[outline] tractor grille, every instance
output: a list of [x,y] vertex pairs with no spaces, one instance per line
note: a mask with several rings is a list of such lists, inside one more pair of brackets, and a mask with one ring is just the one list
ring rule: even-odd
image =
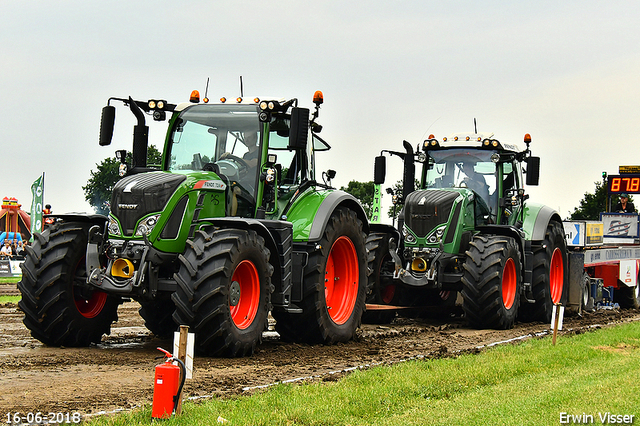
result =
[[115,185],[111,200],[111,213],[120,221],[124,235],[130,236],[134,234],[137,221],[144,216],[150,213],[162,211],[173,193],[186,178],[186,176],[159,172],[161,173],[148,173],[133,175],[123,178]]
[[422,190],[415,191],[408,195],[405,201],[405,225],[415,233],[418,238],[423,238],[438,225],[446,223],[449,217],[454,201],[460,195],[456,192],[437,190]]

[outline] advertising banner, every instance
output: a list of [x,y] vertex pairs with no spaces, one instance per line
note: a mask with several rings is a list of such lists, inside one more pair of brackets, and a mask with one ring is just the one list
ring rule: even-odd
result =
[[2,259],[0,262],[0,276],[4,277],[19,276],[23,273],[19,265],[25,261],[23,260],[16,260]]
[[33,236],[34,232],[42,232],[43,197],[44,193],[44,173],[31,185],[32,198],[32,202],[30,211],[31,223],[31,231],[30,229],[32,235],[31,239],[33,242]]

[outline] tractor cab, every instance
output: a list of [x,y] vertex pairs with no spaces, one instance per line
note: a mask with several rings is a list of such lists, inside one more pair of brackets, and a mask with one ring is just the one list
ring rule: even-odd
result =
[[[168,133],[164,158],[164,170],[177,173],[202,171],[211,172],[223,183],[227,194],[227,209],[226,216],[279,218],[284,211],[287,199],[304,183],[315,180],[314,165],[314,151],[330,149],[317,135],[321,127],[313,122],[309,125],[309,109],[297,108],[297,100],[261,101],[256,98],[249,102],[238,99],[236,103],[204,104],[186,104],[178,105]],[[315,100],[317,108],[322,101],[321,96]],[[317,117],[317,110],[313,118]]]
[[474,193],[476,225],[493,224],[514,225],[518,212],[522,210],[524,198],[524,182],[521,164],[523,153],[516,145],[502,144],[493,138],[493,134],[475,134],[455,134],[438,141],[432,136],[422,144],[424,154],[417,159],[422,159],[424,164],[421,179],[421,189],[450,189],[459,190],[463,188]]
[[188,172],[213,172],[216,176],[224,185],[231,199],[228,215],[249,217],[253,216],[256,206],[257,193],[262,134],[256,106],[243,104],[219,105],[208,105],[187,106],[174,120],[167,139],[164,160],[164,169],[171,172],[181,173]]

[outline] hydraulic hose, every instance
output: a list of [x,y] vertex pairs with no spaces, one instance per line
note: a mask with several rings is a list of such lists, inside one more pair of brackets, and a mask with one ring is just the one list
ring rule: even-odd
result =
[[179,398],[185,382],[186,380],[186,367],[183,361],[175,357],[172,357],[168,360],[172,361],[176,361],[178,362],[181,369],[182,375],[182,379],[177,391],[176,395],[174,397],[174,405],[173,414],[175,413]]

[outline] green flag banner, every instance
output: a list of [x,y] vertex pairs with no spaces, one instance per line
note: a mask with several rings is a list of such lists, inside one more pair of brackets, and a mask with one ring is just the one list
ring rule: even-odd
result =
[[381,212],[381,199],[382,195],[381,190],[381,184],[374,184],[374,194],[372,206],[371,211],[371,223],[381,223],[381,218],[380,216]]
[[33,236],[34,232],[42,232],[43,197],[44,189],[44,174],[33,182],[31,187],[32,197],[32,202],[30,211],[31,221],[31,233],[32,235],[31,240],[33,240]]

